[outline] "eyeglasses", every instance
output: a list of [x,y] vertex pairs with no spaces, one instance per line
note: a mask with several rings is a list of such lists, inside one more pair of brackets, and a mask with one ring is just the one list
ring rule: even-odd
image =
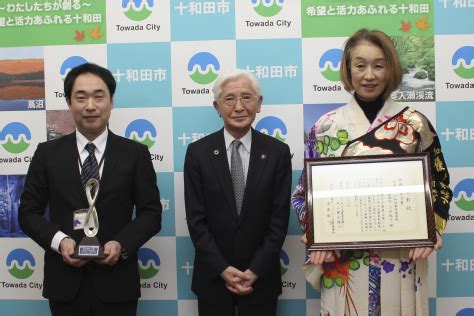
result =
[[233,96],[228,96],[222,99],[219,99],[219,100],[224,102],[225,105],[231,107],[236,105],[238,100],[240,101],[242,105],[246,106],[250,104],[258,98],[256,96],[248,95],[244,95],[239,97]]

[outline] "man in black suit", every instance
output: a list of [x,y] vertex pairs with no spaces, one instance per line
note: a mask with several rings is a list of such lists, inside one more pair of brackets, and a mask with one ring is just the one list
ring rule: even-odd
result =
[[[116,83],[110,71],[97,65],[87,63],[70,70],[64,82],[65,96],[76,125],[76,131],[62,138],[39,144],[29,168],[19,210],[19,220],[22,230],[45,250],[44,279],[43,297],[48,298],[52,315],[135,315],[140,291],[137,252],[140,247],[160,230],[162,208],[155,174],[148,149],[139,143],[114,135],[108,128],[108,121],[111,113]],[[76,229],[81,216],[75,210],[89,208],[82,179],[86,176],[87,160],[95,162],[95,177],[101,178],[96,206],[100,227],[97,237],[104,249],[105,259],[97,260],[76,259],[72,257],[75,248],[84,236],[83,228]],[[50,219],[46,220],[43,216],[49,204]],[[136,218],[132,217],[135,206]]]
[[263,316],[276,314],[277,299],[281,292],[280,252],[287,232],[290,205],[291,159],[289,148],[286,144],[254,130],[251,126],[262,104],[259,82],[251,73],[243,70],[235,70],[219,76],[213,89],[215,109],[223,120],[224,128],[189,145],[186,155],[184,169],[185,203],[188,228],[195,248],[195,256],[192,289],[198,298],[198,309],[201,316],[215,315],[220,316],[234,315],[245,316],[255,315]]

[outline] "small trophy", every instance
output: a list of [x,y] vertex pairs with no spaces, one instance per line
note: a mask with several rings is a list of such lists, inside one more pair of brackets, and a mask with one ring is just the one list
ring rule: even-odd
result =
[[[99,228],[98,216],[96,211],[95,204],[99,191],[99,183],[96,179],[92,178],[88,180],[85,190],[89,205],[84,224],[84,231],[85,235],[84,237],[76,248],[72,257],[79,259],[104,259],[105,257],[103,249],[96,236],[98,232]],[[94,197],[91,196],[91,192],[94,188]]]

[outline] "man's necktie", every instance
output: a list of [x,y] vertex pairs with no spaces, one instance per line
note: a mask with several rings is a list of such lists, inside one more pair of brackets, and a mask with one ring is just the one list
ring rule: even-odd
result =
[[244,175],[242,161],[238,149],[242,144],[239,140],[235,140],[232,142],[231,165],[231,175],[233,184],[235,199],[237,210],[237,214],[240,215],[244,193],[245,187]]
[[84,188],[85,188],[86,184],[89,179],[94,178],[97,180],[100,180],[99,172],[99,168],[96,157],[95,156],[95,145],[92,143],[88,143],[85,147],[89,154],[82,165],[81,177],[81,181]]

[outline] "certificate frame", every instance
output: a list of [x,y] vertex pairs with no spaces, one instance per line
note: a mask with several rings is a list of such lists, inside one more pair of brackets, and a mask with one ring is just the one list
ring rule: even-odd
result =
[[[310,250],[397,248],[433,247],[436,242],[436,236],[431,188],[430,162],[428,153],[380,155],[305,159],[306,193],[305,232],[308,242],[306,247]],[[366,201],[378,202],[378,207],[368,207]],[[350,224],[346,224],[344,218],[340,213],[347,214],[346,218],[353,219]],[[368,184],[364,188],[356,187],[360,183]],[[387,214],[386,207],[390,209],[391,218]],[[393,220],[393,214],[397,214],[397,221]],[[366,218],[373,215],[372,221]],[[337,212],[338,220],[334,220]],[[354,228],[356,224],[360,228]],[[380,170],[389,171],[384,173]]]

